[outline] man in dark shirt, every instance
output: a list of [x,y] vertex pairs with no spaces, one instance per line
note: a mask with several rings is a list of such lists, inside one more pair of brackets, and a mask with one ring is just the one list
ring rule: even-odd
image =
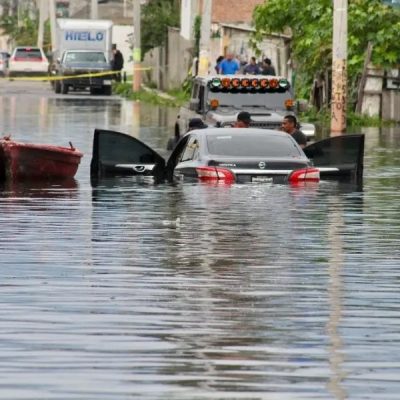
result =
[[112,52],[113,56],[111,62],[112,70],[117,72],[114,75],[114,77],[117,82],[121,82],[121,71],[123,67],[124,61],[122,53],[118,50],[115,44],[113,44],[112,47]]
[[281,126],[282,130],[289,134],[294,138],[301,148],[305,147],[307,143],[307,138],[303,132],[302,132],[298,129],[298,125],[296,117],[292,115],[286,115],[283,120]]
[[259,68],[256,62],[256,58],[255,57],[251,57],[250,61],[244,68],[244,74],[256,75],[259,74]]
[[263,60],[261,74],[264,75],[268,75],[275,76],[276,74],[275,69],[272,65],[271,61],[268,57]]
[[233,126],[233,127],[238,128],[249,128],[252,121],[250,113],[249,113],[245,111],[241,111],[237,116],[237,120]]

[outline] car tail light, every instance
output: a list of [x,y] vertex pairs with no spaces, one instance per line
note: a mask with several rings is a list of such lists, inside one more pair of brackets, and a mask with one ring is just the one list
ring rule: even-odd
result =
[[307,181],[318,182],[320,179],[320,173],[319,169],[315,168],[306,168],[302,169],[296,170],[290,174],[288,179],[290,183],[295,183]]
[[215,167],[198,167],[196,169],[198,177],[201,181],[222,181],[225,183],[231,183],[235,182],[235,175],[231,170],[223,168]]

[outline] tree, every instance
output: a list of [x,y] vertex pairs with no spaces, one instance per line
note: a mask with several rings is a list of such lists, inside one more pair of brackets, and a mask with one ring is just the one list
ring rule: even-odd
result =
[[[0,28],[4,34],[10,37],[11,46],[36,46],[37,44],[39,18],[38,10],[26,8],[14,13],[5,12],[0,18]],[[48,20],[45,25],[44,34],[44,44],[43,46],[45,50],[50,48],[51,39],[50,36],[50,25]]]
[[142,42],[142,55],[144,56],[147,51],[153,48],[161,46],[167,42],[168,34],[168,27],[179,27],[180,23],[180,10],[179,1],[175,0],[150,0],[147,5],[142,6],[141,36]]
[[[298,67],[298,71],[309,89],[315,75],[331,70],[332,50],[332,31],[333,19],[332,0],[270,0],[266,3],[256,7],[253,16],[256,31],[253,38],[255,44],[266,34],[273,32],[283,32],[288,30],[292,33],[291,51]],[[381,0],[349,0],[348,13],[348,69],[350,94],[355,92],[358,77],[362,69],[368,42],[372,41],[373,47],[372,62],[378,66],[392,68],[400,63],[400,10],[382,4]]]

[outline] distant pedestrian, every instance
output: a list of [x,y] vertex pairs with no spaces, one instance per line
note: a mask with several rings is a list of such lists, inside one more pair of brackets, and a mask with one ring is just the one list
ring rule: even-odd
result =
[[214,68],[217,74],[219,74],[219,69],[220,63],[224,60],[224,56],[220,55],[222,56],[220,56],[216,59],[216,63]]
[[243,73],[246,74],[256,75],[260,73],[259,68],[257,64],[256,59],[255,57],[251,57],[250,61],[244,68]]
[[194,130],[199,129],[203,129],[208,128],[208,125],[205,124],[201,118],[193,118],[189,120],[188,131],[188,132]]
[[122,54],[117,48],[116,44],[112,44],[112,53],[113,55],[111,63],[112,70],[117,72],[114,74],[114,78],[117,82],[121,82],[121,71],[123,68],[124,63],[124,59]]
[[264,58],[262,65],[262,69],[261,74],[264,75],[270,75],[275,76],[276,74],[275,69],[272,65],[272,63],[270,59],[268,58]]
[[307,143],[307,138],[303,132],[298,129],[298,123],[296,117],[292,115],[286,115],[283,120],[282,122],[281,129],[285,132],[289,134],[294,138],[301,148],[305,147]]
[[246,111],[241,111],[237,116],[237,120],[234,125],[233,127],[238,128],[247,128],[251,125],[250,124],[252,121],[250,113]]
[[219,65],[219,73],[225,75],[233,75],[237,73],[240,68],[240,65],[238,60],[234,58],[234,57],[233,53],[228,53],[225,58]]

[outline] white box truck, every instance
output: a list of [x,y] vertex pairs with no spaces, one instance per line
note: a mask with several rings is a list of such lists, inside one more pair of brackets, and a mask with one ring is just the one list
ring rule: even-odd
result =
[[112,44],[112,21],[108,20],[66,19],[61,18],[57,20],[57,40],[53,57],[53,62],[50,73],[60,79],[53,81],[53,86],[56,93],[68,93],[69,89],[82,90],[89,88],[91,93],[101,93],[111,95],[111,85],[112,75],[106,73],[111,70]]

